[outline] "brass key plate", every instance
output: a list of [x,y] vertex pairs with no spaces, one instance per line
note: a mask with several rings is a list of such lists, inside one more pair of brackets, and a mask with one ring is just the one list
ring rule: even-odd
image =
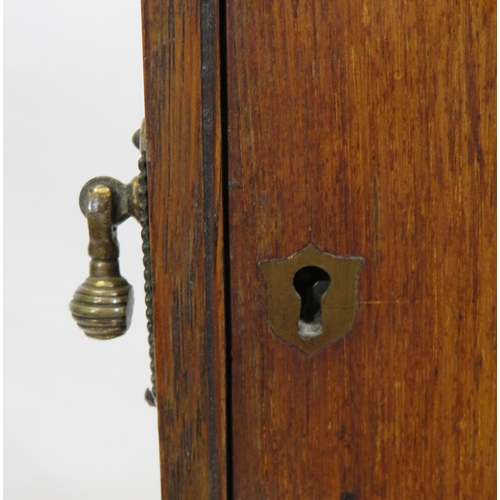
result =
[[[357,292],[358,275],[365,260],[361,257],[340,257],[319,250],[312,243],[305,248],[286,259],[261,261],[259,265],[264,275],[267,293],[267,314],[270,327],[279,338],[299,348],[311,356],[321,348],[345,335],[352,327],[358,309]],[[327,273],[330,279],[329,286],[320,298],[319,309],[313,321],[305,316],[306,322],[302,318],[302,311],[308,309],[303,298],[294,287],[294,278],[298,271],[305,268],[319,268]],[[314,296],[314,288],[308,293],[304,292],[304,296]]]

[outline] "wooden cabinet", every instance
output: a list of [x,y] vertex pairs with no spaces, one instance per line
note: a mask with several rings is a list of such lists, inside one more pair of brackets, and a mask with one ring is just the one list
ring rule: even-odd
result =
[[[216,0],[143,0],[143,11],[148,167],[159,426],[163,499],[312,500],[438,499],[495,499],[495,348],[496,201],[495,140],[495,5],[491,0],[447,2],[440,0],[413,1],[237,0],[221,3]],[[311,354],[279,336],[270,321],[270,312],[300,321],[300,301],[274,300],[267,292],[263,261],[285,261],[309,246],[336,258],[362,257],[364,263],[357,278],[355,317],[346,334]],[[336,300],[322,306],[340,309],[346,283],[329,275]],[[283,294],[293,294],[293,279],[282,279]]]

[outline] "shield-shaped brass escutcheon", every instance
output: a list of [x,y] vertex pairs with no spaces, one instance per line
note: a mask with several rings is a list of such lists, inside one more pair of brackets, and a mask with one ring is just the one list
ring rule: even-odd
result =
[[[298,347],[310,356],[327,344],[344,336],[352,327],[358,307],[357,296],[357,285],[359,273],[364,261],[363,257],[340,257],[318,250],[313,244],[309,244],[306,248],[286,259],[262,261],[259,265],[264,275],[267,293],[267,306],[268,322],[276,335],[287,342]],[[299,293],[296,288],[298,273],[311,271],[318,271],[320,277],[309,290]],[[316,304],[316,309],[309,316],[307,312],[309,296]]]

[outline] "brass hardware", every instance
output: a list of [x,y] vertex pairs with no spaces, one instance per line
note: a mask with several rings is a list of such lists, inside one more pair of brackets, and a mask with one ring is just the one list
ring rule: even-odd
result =
[[80,194],[80,208],[87,218],[90,238],[89,253],[91,259],[89,276],[77,290],[70,304],[70,310],[77,323],[87,336],[98,339],[109,339],[124,335],[130,324],[133,301],[132,287],[120,274],[118,261],[119,249],[116,237],[116,226],[131,216],[138,218],[138,177],[134,178],[130,184],[125,185],[114,179],[107,177],[98,177],[86,183]]
[[144,274],[145,282],[145,295],[151,374],[152,387],[146,390],[145,399],[152,406],[156,406],[156,392],[152,301],[152,288],[147,189],[147,150],[145,120],[140,129],[135,132],[132,139],[135,146],[140,150],[139,175],[126,185],[110,177],[97,177],[86,183],[81,191],[79,199],[80,207],[88,222],[90,241],[89,245],[90,265],[90,275],[75,293],[70,305],[70,310],[77,323],[89,337],[100,339],[110,339],[123,335],[129,327],[132,313],[133,299],[132,287],[120,274],[118,261],[119,248],[116,236],[116,227],[131,216],[138,220],[142,228]]
[[284,259],[263,261],[259,263],[265,278],[267,297],[267,307],[268,321],[275,334],[282,339],[311,355],[327,344],[342,337],[352,328],[358,307],[357,296],[357,283],[360,270],[364,262],[363,257],[339,257],[319,250],[310,243],[306,248],[292,256]]

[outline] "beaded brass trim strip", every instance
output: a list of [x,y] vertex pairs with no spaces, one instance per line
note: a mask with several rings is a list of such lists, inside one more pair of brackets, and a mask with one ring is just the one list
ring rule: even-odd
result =
[[136,132],[133,137],[133,142],[141,152],[141,157],[138,163],[140,173],[138,177],[139,190],[138,191],[139,213],[139,219],[142,229],[141,234],[143,242],[142,246],[143,254],[144,273],[145,285],[144,284],[147,322],[151,375],[151,388],[147,388],[145,392],[145,399],[150,406],[156,406],[156,387],[155,364],[154,341],[153,316],[152,305],[152,281],[149,225],[147,187],[147,170],[146,147],[145,122],[143,121],[141,129]]

